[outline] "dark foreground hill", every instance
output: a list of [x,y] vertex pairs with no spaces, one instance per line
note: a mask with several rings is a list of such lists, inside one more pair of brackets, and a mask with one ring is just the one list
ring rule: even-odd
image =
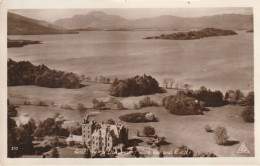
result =
[[224,30],[212,28],[207,28],[197,31],[183,32],[179,32],[171,34],[163,34],[159,36],[147,37],[143,39],[158,39],[175,40],[188,40],[204,38],[204,37],[219,36],[237,35],[237,33],[231,30]]
[[52,70],[45,66],[46,65],[42,65],[36,66],[34,65],[28,61],[24,61],[16,62],[9,58],[8,63],[8,86],[29,85],[34,85],[43,87],[56,88],[80,88],[80,82],[77,76],[73,73],[68,73],[61,71]]
[[58,27],[46,22],[28,18],[20,15],[8,12],[7,24],[8,28],[8,35],[32,35],[51,34],[60,34],[73,33],[77,33],[72,31],[59,28]]

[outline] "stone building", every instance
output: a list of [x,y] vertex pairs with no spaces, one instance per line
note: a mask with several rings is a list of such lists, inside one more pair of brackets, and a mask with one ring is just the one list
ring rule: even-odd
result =
[[118,150],[122,151],[122,147],[127,144],[128,138],[128,131],[127,127],[121,124],[114,124],[114,125],[102,123],[98,123],[93,120],[89,123],[89,116],[85,116],[84,118],[84,122],[82,124],[82,142],[88,146],[88,148],[90,148],[92,152],[94,152],[98,151],[103,153],[111,151],[118,152]]

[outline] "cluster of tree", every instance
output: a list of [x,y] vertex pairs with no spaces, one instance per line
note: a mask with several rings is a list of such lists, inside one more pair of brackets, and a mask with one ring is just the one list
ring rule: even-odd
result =
[[133,146],[131,156],[135,158],[137,158],[141,157],[140,153],[137,149],[136,146]]
[[18,157],[24,154],[33,154],[34,152],[34,148],[32,142],[33,138],[33,134],[36,127],[35,123],[36,122],[32,119],[31,118],[27,124],[23,124],[18,127],[16,124],[16,123],[12,118],[12,117],[17,115],[13,114],[10,114],[9,112],[17,112],[15,107],[9,104],[8,104],[8,157],[13,158]]
[[152,106],[158,106],[158,102],[157,104],[156,102],[151,100],[150,97],[147,97],[143,98],[143,99],[139,101],[139,107],[137,108],[140,108]]
[[110,82],[110,78],[109,77],[101,76],[99,78],[97,77],[94,78],[94,81],[97,82],[104,83],[105,84],[109,84]]
[[150,122],[156,122],[159,120],[155,117],[154,117],[151,119],[147,118],[146,115],[148,112],[144,113],[134,113],[122,115],[118,118],[121,120],[127,122],[135,123]]
[[197,100],[205,102],[205,107],[217,107],[225,105],[227,103],[224,100],[223,93],[220,91],[219,90],[215,91],[210,91],[212,90],[205,88],[207,87],[202,86],[200,89],[195,91],[191,90],[186,91],[187,96],[191,97]]
[[86,108],[84,104],[80,103],[78,103],[77,108],[79,111],[81,115],[85,114],[85,113],[88,108],[87,107]]
[[41,101],[39,101],[38,106],[48,106],[45,102]]
[[246,107],[245,107],[241,115],[243,119],[245,122],[254,123],[254,106],[248,106]]
[[254,106],[254,92],[249,92],[247,96],[243,95],[245,94],[239,90],[233,91],[235,90],[230,90],[225,93],[225,97],[224,98],[227,103],[232,104],[236,104],[246,106]]
[[188,115],[203,114],[203,112],[205,109],[205,103],[201,101],[199,101],[191,97],[188,97],[183,91],[179,91],[176,95],[167,96],[163,98],[162,103],[162,104],[170,113],[178,115]]
[[157,93],[161,93],[163,92],[162,88],[159,87],[158,83],[153,77],[144,75],[145,76],[137,76],[123,80],[121,80],[115,79],[112,84],[110,88],[110,95],[117,97],[123,97],[134,96],[147,95]]
[[64,136],[68,137],[70,133],[68,130],[69,129],[62,128],[62,123],[63,125],[64,120],[55,118],[48,118],[42,122],[40,122],[38,126],[34,132],[34,136],[39,137],[49,136],[53,135]]
[[109,84],[111,80],[109,77],[102,76],[91,78],[93,77],[82,75],[80,75],[79,78],[81,81],[85,81],[90,82],[91,81],[99,83]]
[[170,78],[165,78],[163,81],[163,86],[166,88],[173,88],[173,84],[176,82],[172,79]]
[[214,131],[215,140],[217,144],[221,145],[225,145],[228,141],[229,136],[227,135],[227,131],[225,127],[222,127],[218,126]]
[[211,28],[206,28],[201,30],[195,31],[184,32],[180,32],[169,34],[163,34],[159,36],[155,36],[143,38],[146,39],[158,39],[175,40],[189,40],[198,39],[206,37],[215,36],[223,36],[232,35],[236,35],[238,34],[234,31],[230,30],[226,30]]
[[34,65],[28,61],[24,61],[16,62],[9,58],[8,63],[8,86],[27,85],[35,85],[43,87],[56,88],[80,88],[80,82],[77,76],[73,73],[68,73],[60,71],[52,70],[45,66],[46,65],[42,65],[36,66]]
[[8,104],[8,117],[16,117],[18,113],[16,108],[18,107],[13,105]]
[[184,92],[188,95],[186,96],[192,97],[200,101],[206,102],[205,103],[205,107],[217,107],[222,106],[228,104],[236,104],[246,106],[253,106],[254,104],[254,93],[253,91],[248,93],[248,95],[246,96],[239,90],[233,91],[235,90],[230,90],[225,93],[225,97],[222,92],[218,90],[216,91],[212,91],[203,86],[201,88],[195,91],[191,90],[187,90]]
[[92,99],[93,107],[95,109],[100,109],[98,110],[106,109],[106,106],[104,102],[103,101],[99,101],[95,98]]
[[180,81],[175,81],[174,79],[170,78],[164,78],[163,81],[163,87],[167,88],[165,89],[170,89],[174,88],[179,89],[184,89],[189,90],[192,86],[189,84],[185,83],[185,84]]
[[155,133],[155,129],[153,127],[149,126],[145,126],[143,130],[143,134],[146,136],[153,136]]
[[72,134],[75,135],[82,135],[82,127],[80,126],[72,130]]

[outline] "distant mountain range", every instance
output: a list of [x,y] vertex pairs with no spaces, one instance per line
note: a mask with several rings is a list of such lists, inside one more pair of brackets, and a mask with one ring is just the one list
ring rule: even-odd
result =
[[129,29],[150,29],[173,30],[184,30],[201,29],[211,27],[222,29],[241,30],[246,30],[253,29],[253,15],[229,14],[217,15],[192,18],[186,18],[167,15],[149,18],[135,19],[131,20],[120,17],[121,16],[107,14],[103,12],[98,11],[94,11],[84,15],[76,15],[70,18],[60,19],[54,22],[54,25],[69,29],[84,28],[91,27],[95,28],[110,29],[126,28]]
[[8,12],[7,24],[8,28],[8,35],[29,35],[48,34],[57,34],[72,33],[77,33],[69,30],[66,30],[60,27],[53,24],[49,23],[45,21],[35,20],[37,19],[32,19],[16,14]]
[[218,15],[201,17],[191,18],[186,18],[167,15],[160,16],[156,17],[137,19],[126,19],[116,15],[107,14],[103,12],[98,11],[94,11],[84,15],[76,15],[70,18],[59,19],[53,23],[49,23],[45,21],[42,21],[25,17],[20,15],[8,12],[8,35],[25,35],[48,34],[54,34],[75,33],[81,29],[86,30],[126,30],[193,30],[197,30],[205,28],[212,27],[220,29],[239,30],[253,30],[253,15],[229,14]]

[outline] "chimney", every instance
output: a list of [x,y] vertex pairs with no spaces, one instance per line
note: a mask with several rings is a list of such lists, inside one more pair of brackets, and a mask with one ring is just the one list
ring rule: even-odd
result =
[[89,115],[85,115],[84,118],[84,124],[88,124],[90,122],[88,121]]

